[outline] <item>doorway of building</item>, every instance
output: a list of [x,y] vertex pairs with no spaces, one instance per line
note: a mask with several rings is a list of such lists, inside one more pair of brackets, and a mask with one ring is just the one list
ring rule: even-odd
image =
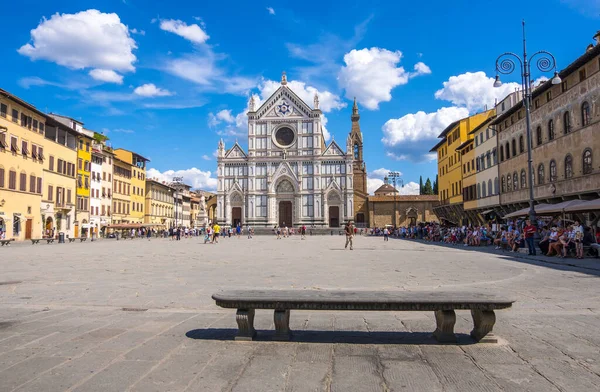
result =
[[238,224],[242,225],[242,208],[240,207],[233,207],[232,210],[232,225],[233,227],[237,227]]
[[28,219],[26,220],[25,239],[31,239],[32,237],[32,219]]
[[44,234],[49,237],[51,235],[53,227],[53,218],[51,217],[47,217],[45,223],[45,230]]
[[291,228],[293,224],[292,219],[292,201],[279,201],[279,226],[284,227],[286,226]]
[[365,217],[364,213],[357,213],[356,216],[356,221],[355,223],[357,227],[364,227],[365,225]]
[[337,206],[330,206],[329,209],[329,226],[332,227],[339,227],[340,223],[339,218],[339,207]]

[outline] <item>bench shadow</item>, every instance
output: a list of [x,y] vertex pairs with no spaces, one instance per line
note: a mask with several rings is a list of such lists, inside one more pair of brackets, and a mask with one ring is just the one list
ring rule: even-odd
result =
[[[375,331],[374,332],[356,331],[327,331],[303,330],[301,331],[292,331],[292,339],[288,342],[297,343],[313,343],[317,344],[332,343],[365,344],[426,345],[469,345],[477,343],[467,334],[456,333],[458,341],[455,343],[440,343],[433,337],[431,332]],[[218,328],[209,328],[205,329],[195,329],[187,332],[186,337],[197,340],[205,340],[234,341],[237,333],[237,329]],[[275,339],[275,331],[271,330],[257,330],[257,335],[253,341],[275,341],[280,342]]]

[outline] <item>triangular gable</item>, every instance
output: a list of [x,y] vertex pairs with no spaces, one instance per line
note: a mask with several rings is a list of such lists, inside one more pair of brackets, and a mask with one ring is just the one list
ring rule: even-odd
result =
[[229,197],[230,196],[235,193],[238,193],[242,195],[244,194],[244,190],[241,187],[238,181],[234,181],[234,182],[228,192]]
[[258,119],[259,118],[271,113],[271,111],[274,107],[282,98],[286,98],[289,104],[295,108],[297,113],[293,114],[304,116],[310,116],[312,109],[287,86],[281,85],[256,111]]
[[332,156],[336,156],[345,157],[346,154],[344,152],[337,143],[333,140],[332,140],[327,148],[323,153],[322,155]]
[[297,177],[295,172],[292,168],[288,162],[285,161],[280,163],[280,164],[275,171],[272,177],[274,181],[272,182],[277,182],[277,179],[283,176],[285,176],[289,177],[295,181],[297,182],[298,181],[298,177]]
[[246,154],[238,143],[236,142],[233,147],[226,152],[225,157],[226,158],[247,158]]

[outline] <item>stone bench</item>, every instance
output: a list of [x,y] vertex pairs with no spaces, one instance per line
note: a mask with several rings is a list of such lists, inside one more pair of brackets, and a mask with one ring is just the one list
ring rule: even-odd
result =
[[69,243],[71,243],[77,240],[77,238],[74,238],[68,237]]
[[54,238],[45,238],[42,240],[46,240],[48,245],[49,244],[50,244],[54,242]]
[[4,245],[8,246],[11,245],[9,244],[15,240],[13,239],[3,239],[5,240],[0,240],[1,247],[2,246],[6,246]]
[[470,334],[476,342],[497,343],[497,338],[491,333],[495,322],[494,310],[510,308],[515,301],[495,296],[477,293],[445,292],[360,291],[272,290],[232,290],[215,293],[212,297],[220,307],[237,309],[236,318],[238,329],[236,340],[253,340],[256,334],[253,324],[256,309],[274,309],[275,340],[288,340],[292,337],[289,327],[290,310],[377,311],[434,311],[437,327],[432,335],[440,342],[449,343],[458,341],[453,331],[456,320],[455,310],[471,310],[474,326]]
[[72,237],[74,238],[69,238],[70,242],[78,240],[80,240],[80,242],[83,242],[87,240],[87,237]]
[[42,240],[41,238],[37,239],[32,239],[34,238],[30,239],[32,244],[33,245],[37,244]]

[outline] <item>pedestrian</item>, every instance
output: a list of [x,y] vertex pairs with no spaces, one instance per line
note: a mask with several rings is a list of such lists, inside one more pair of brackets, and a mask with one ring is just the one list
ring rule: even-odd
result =
[[583,243],[584,232],[582,226],[578,220],[575,220],[573,227],[575,248],[576,250],[576,256],[579,260],[584,258]]
[[274,228],[274,229],[276,233],[276,239],[281,239],[281,230],[279,226],[277,224]]
[[346,250],[349,244],[350,246],[350,250],[353,250],[353,244],[354,228],[351,220],[346,223],[345,229],[346,239],[345,248]]
[[306,227],[307,226],[303,225],[301,227],[301,238],[303,241],[306,237]]
[[146,234],[148,241],[150,241],[152,232],[150,229],[147,229],[147,234]]
[[178,242],[181,238],[181,227],[178,227],[176,230],[176,239]]
[[523,229],[523,232],[525,236],[525,240],[527,244],[528,248],[528,254],[531,255],[535,256],[536,255],[536,251],[534,241],[534,236],[537,230],[537,229],[532,223],[529,219],[527,219],[526,224]]
[[213,227],[213,239],[211,243],[218,243],[218,239],[220,234],[221,228],[218,224],[219,223],[215,223]]
[[241,225],[239,222],[236,226],[236,235],[238,239],[241,237]]
[[248,239],[251,239],[252,237],[252,228],[248,223],[247,228]]
[[385,227],[383,231],[384,241],[389,241],[389,231],[387,227]]

